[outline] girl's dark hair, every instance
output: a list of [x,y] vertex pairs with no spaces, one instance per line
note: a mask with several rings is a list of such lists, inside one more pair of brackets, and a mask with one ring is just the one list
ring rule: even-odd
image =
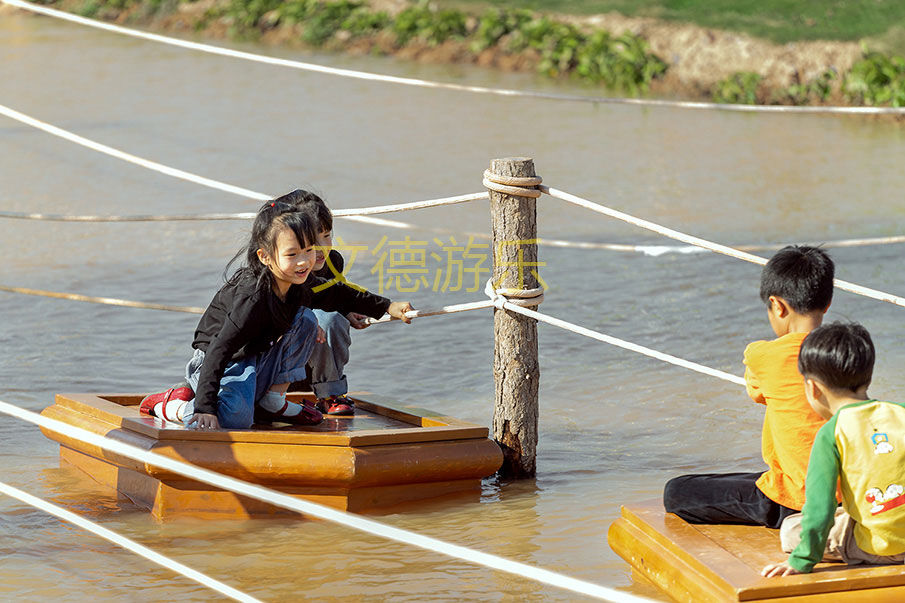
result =
[[765,304],[769,304],[770,295],[783,298],[795,312],[806,313],[825,310],[831,304],[833,293],[834,263],[825,251],[817,247],[801,246],[786,246],[775,254],[766,264],[761,274],[760,297]]
[[[295,235],[303,248],[315,244],[317,231],[316,224],[318,218],[310,211],[300,211],[293,205],[281,201],[277,199],[261,206],[254,220],[248,243],[229,262],[224,271],[224,278],[230,284],[247,275],[252,275],[262,284],[273,285],[272,272],[258,259],[257,250],[264,249],[272,258],[276,253],[276,239],[282,228],[289,228]],[[231,265],[244,256],[244,264],[229,277]]]
[[275,201],[283,202],[293,206],[297,209],[311,211],[316,217],[318,223],[317,228],[318,231],[333,231],[333,218],[330,210],[321,197],[312,192],[301,189],[297,189],[276,199]]
[[868,331],[861,324],[836,322],[832,324],[819,327],[807,335],[802,344],[798,359],[798,371],[806,378],[814,378],[832,389],[854,391],[870,383],[875,359],[875,349]]

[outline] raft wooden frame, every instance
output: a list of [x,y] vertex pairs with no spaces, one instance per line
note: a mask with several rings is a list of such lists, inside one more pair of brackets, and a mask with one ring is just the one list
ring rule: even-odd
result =
[[840,563],[819,563],[812,574],[775,578],[764,578],[759,574],[764,565],[783,560],[786,555],[781,551],[778,531],[755,526],[717,525],[693,525],[664,510],[660,500],[622,507],[621,516],[609,527],[608,540],[610,547],[631,565],[634,573],[647,579],[677,601],[702,602],[751,601],[781,603],[821,603],[905,600],[905,572],[901,566],[850,566]]
[[[329,419],[319,426],[245,430],[195,431],[139,413],[138,406],[144,394],[57,394],[55,404],[43,410],[42,415],[127,443],[234,477],[339,509],[357,512],[389,508],[395,505],[464,492],[479,493],[481,479],[496,472],[503,460],[499,446],[487,437],[489,429],[422,409],[400,408],[373,403],[356,396],[356,415],[365,425],[368,418],[383,424],[381,429],[343,429],[356,419]],[[44,435],[60,444],[60,461],[74,465],[100,483],[113,488],[161,519],[177,516],[243,518],[292,513],[268,504],[211,487],[42,428]],[[290,400],[313,399],[309,394],[289,394]]]

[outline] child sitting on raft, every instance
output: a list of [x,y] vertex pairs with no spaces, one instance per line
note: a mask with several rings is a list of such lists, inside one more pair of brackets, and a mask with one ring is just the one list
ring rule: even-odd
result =
[[300,211],[292,205],[274,201],[265,203],[256,215],[249,242],[228,264],[226,270],[244,253],[245,262],[218,291],[199,322],[193,343],[194,353],[186,368],[187,383],[147,397],[140,404],[140,411],[171,421],[181,421],[192,429],[247,429],[254,423],[256,403],[269,419],[304,425],[319,423],[323,418],[320,412],[309,406],[288,401],[285,395],[290,383],[305,378],[305,364],[316,341],[325,341],[310,307],[345,313],[355,312],[377,318],[386,313],[409,323],[405,313],[413,308],[408,302],[392,302],[386,298],[339,283],[314,291],[325,280],[311,276],[316,257],[317,219],[310,211]]
[[[368,317],[354,311],[347,314],[319,309],[313,309],[318,325],[325,332],[326,342],[315,345],[308,362],[310,386],[317,398],[316,407],[321,413],[334,416],[348,416],[354,414],[354,403],[347,395],[349,386],[343,369],[349,360],[349,349],[352,342],[349,328],[364,329],[369,326]],[[320,196],[300,188],[277,199],[295,206],[298,210],[309,211],[318,219],[316,255],[313,274],[328,281],[345,282],[343,271],[345,264],[343,256],[333,247],[333,220],[332,213]]]
[[[783,551],[791,553],[786,562],[765,565],[761,574],[768,577],[811,572],[817,561],[843,561],[849,564],[901,564],[905,557],[905,405],[868,398],[867,390],[872,378],[875,352],[869,333],[861,325],[836,323],[815,330],[803,341],[797,367],[804,377],[806,397],[813,410],[828,421],[818,432],[810,455],[806,483],[806,501],[802,513],[786,518],[780,531]],[[838,479],[841,485],[843,507],[837,510],[836,491]]]
[[833,294],[834,263],[822,249],[803,246],[787,246],[776,253],[766,264],[761,274],[760,297],[767,307],[768,320],[778,339],[770,341],[757,341],[748,345],[744,353],[746,390],[753,400],[766,406],[762,434],[762,454],[768,468],[767,472],[684,475],[672,479],[665,485],[663,498],[665,510],[691,523],[760,525],[778,529],[785,517],[799,511],[804,504],[807,461],[815,435],[825,420],[809,407],[797,365],[798,354],[802,342],[809,332],[820,326]]

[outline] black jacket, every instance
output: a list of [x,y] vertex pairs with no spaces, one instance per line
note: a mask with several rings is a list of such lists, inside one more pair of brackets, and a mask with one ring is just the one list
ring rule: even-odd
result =
[[[390,299],[337,282],[315,293],[312,289],[330,280],[311,275],[303,285],[294,285],[289,288],[285,301],[280,300],[269,285],[262,285],[249,273],[223,286],[216,294],[199,322],[192,346],[205,352],[195,399],[195,413],[216,414],[220,381],[228,363],[267,351],[289,328],[300,307],[316,308],[343,313],[355,312],[378,318],[385,313],[390,303]],[[335,268],[336,264],[331,250],[331,260]]]

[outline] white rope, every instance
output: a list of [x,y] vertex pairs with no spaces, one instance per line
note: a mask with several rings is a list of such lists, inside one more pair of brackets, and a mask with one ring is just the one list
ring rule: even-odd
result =
[[167,569],[180,574],[205,586],[235,600],[250,603],[261,603],[259,600],[187,566],[156,552],[151,549],[87,519],[58,506],[4,483],[0,481],[0,492],[79,527],[136,554],[141,556]]
[[434,207],[451,205],[474,201],[490,199],[487,191],[450,197],[419,201],[398,204],[369,207],[331,210],[332,215],[336,217],[359,216],[415,210]]
[[[673,356],[553,318],[545,319],[543,321],[615,346],[630,350],[673,364],[736,383],[745,384],[742,378]],[[46,291],[0,285],[0,291],[86,302],[144,309],[151,309],[198,314],[202,314],[204,309],[199,307],[171,306],[112,298],[92,297],[75,294]],[[512,300],[493,292],[487,293],[491,299],[444,306],[432,309],[413,310],[405,313],[408,318],[422,318],[496,307],[502,308],[504,303],[509,307],[521,302],[531,306],[539,303],[538,299]],[[379,319],[367,318],[368,324],[385,324],[399,319],[385,315]]]
[[[482,301],[473,302],[444,306],[436,309],[424,310],[413,310],[405,313],[406,317],[411,318],[418,318],[456,313],[493,307],[492,301],[480,300]],[[387,314],[379,319],[367,318],[368,324],[380,324],[400,320]]]
[[147,222],[192,221],[241,220],[249,220],[254,218],[256,214],[252,212],[170,215],[69,215],[0,211],[0,218],[45,221],[72,222]]
[[[82,222],[137,222],[160,221],[188,221],[247,220],[255,218],[256,214],[252,212],[171,215],[122,215],[118,216],[90,215],[69,215],[0,211],[0,218],[21,219],[45,221]],[[389,205],[358,208],[351,208],[332,210],[331,214],[335,217],[350,218],[370,215],[414,210],[465,203],[470,201],[485,200],[489,197],[487,191],[456,196]]]
[[82,146],[169,176],[199,184],[211,188],[248,198],[264,201],[273,198],[268,195],[203,177],[136,156],[85,138],[41,121],[0,104],[0,113],[10,118]]
[[744,378],[664,353],[583,327],[574,324],[530,309],[517,302],[533,301],[512,299],[506,295],[506,290],[492,288],[491,279],[486,282],[485,293],[489,298],[490,303],[496,308],[509,310],[551,325],[618,347],[625,349],[678,366],[733,383],[744,386],[745,382]]
[[[0,211],[0,218],[45,221],[98,223],[109,222],[146,222],[191,221],[245,220],[253,219],[256,214],[252,212],[168,215],[72,215]],[[704,252],[703,248],[692,246],[617,244],[537,238],[538,246],[634,252],[654,257],[672,253],[686,254]],[[332,213],[339,216],[341,212],[362,212],[361,215],[418,209],[486,198],[486,192],[447,198],[461,200],[448,203],[431,203],[442,199],[366,208],[341,209]],[[820,243],[812,242],[799,243],[827,248],[842,247],[856,247],[905,243],[905,235],[883,237],[847,239]],[[788,243],[755,245],[736,245],[736,249],[747,251],[778,250]],[[455,234],[459,232],[451,229],[410,225],[404,226],[445,234]],[[464,232],[466,236],[490,240],[492,236],[486,233]],[[352,215],[341,215],[347,219],[353,219]]]
[[[638,218],[545,185],[541,185],[537,188],[551,196],[654,232],[670,238],[725,255],[760,265],[766,264],[768,260],[764,258],[723,245],[667,228],[652,222]],[[837,288],[867,297],[905,307],[905,298],[838,279],[834,279],[834,283]]]
[[[798,245],[819,246],[825,248],[841,248],[896,244],[905,243],[905,235],[865,238],[857,238],[820,242],[799,242],[793,243]],[[670,253],[681,253],[686,254],[707,251],[703,248],[694,246],[633,245],[632,245],[626,245],[619,251],[637,251],[654,257]],[[792,243],[774,243],[770,244],[737,245],[733,248],[742,251],[773,251],[778,250]]]
[[0,400],[0,411],[44,428],[121,455],[221,489],[231,491],[269,504],[409,545],[414,546],[560,588],[614,602],[641,603],[649,600],[602,586],[529,565],[383,524],[370,519],[298,498],[179,461],[92,433],[86,430],[26,410]]
[[556,326],[584,336],[588,337],[678,366],[721,379],[739,385],[745,386],[744,378],[648,348],[576,325],[554,317],[537,312],[528,308],[524,308],[507,301],[504,305],[505,309],[512,311],[548,324]]
[[337,68],[256,54],[144,32],[86,18],[19,0],[0,0],[5,4],[48,16],[120,34],[193,50],[266,64],[337,76],[426,88],[485,94],[507,97],[521,97],[560,101],[686,109],[701,109],[737,112],[780,113],[882,114],[905,114],[905,107],[790,106],[729,104],[702,102],[572,95],[534,91],[496,88],[458,84],[377,74],[354,70]]
[[[203,314],[205,308],[189,306],[177,306],[104,297],[96,297],[77,294],[8,286],[0,284],[0,291],[28,295],[99,304],[142,309],[148,309],[197,314]],[[464,303],[445,306],[434,309],[411,310],[405,314],[410,318],[419,318],[456,313],[492,307],[492,302],[482,301]],[[372,324],[384,324],[398,319],[385,314],[381,319],[368,318],[367,323]]]
[[[139,157],[91,140],[36,119],[0,104],[0,114],[77,144],[122,160],[169,176],[240,196],[261,201],[271,200],[273,196],[207,178]],[[415,227],[411,224],[370,217],[357,213],[355,209],[335,210],[333,214],[341,218],[376,225],[407,229]],[[437,205],[446,205],[487,197],[485,192],[475,194],[436,200],[422,201],[404,205],[418,205],[415,209]],[[399,210],[383,209],[391,206],[383,206],[379,208],[362,208],[366,210],[377,210],[370,213],[382,213]],[[468,200],[462,197],[473,197]]]

